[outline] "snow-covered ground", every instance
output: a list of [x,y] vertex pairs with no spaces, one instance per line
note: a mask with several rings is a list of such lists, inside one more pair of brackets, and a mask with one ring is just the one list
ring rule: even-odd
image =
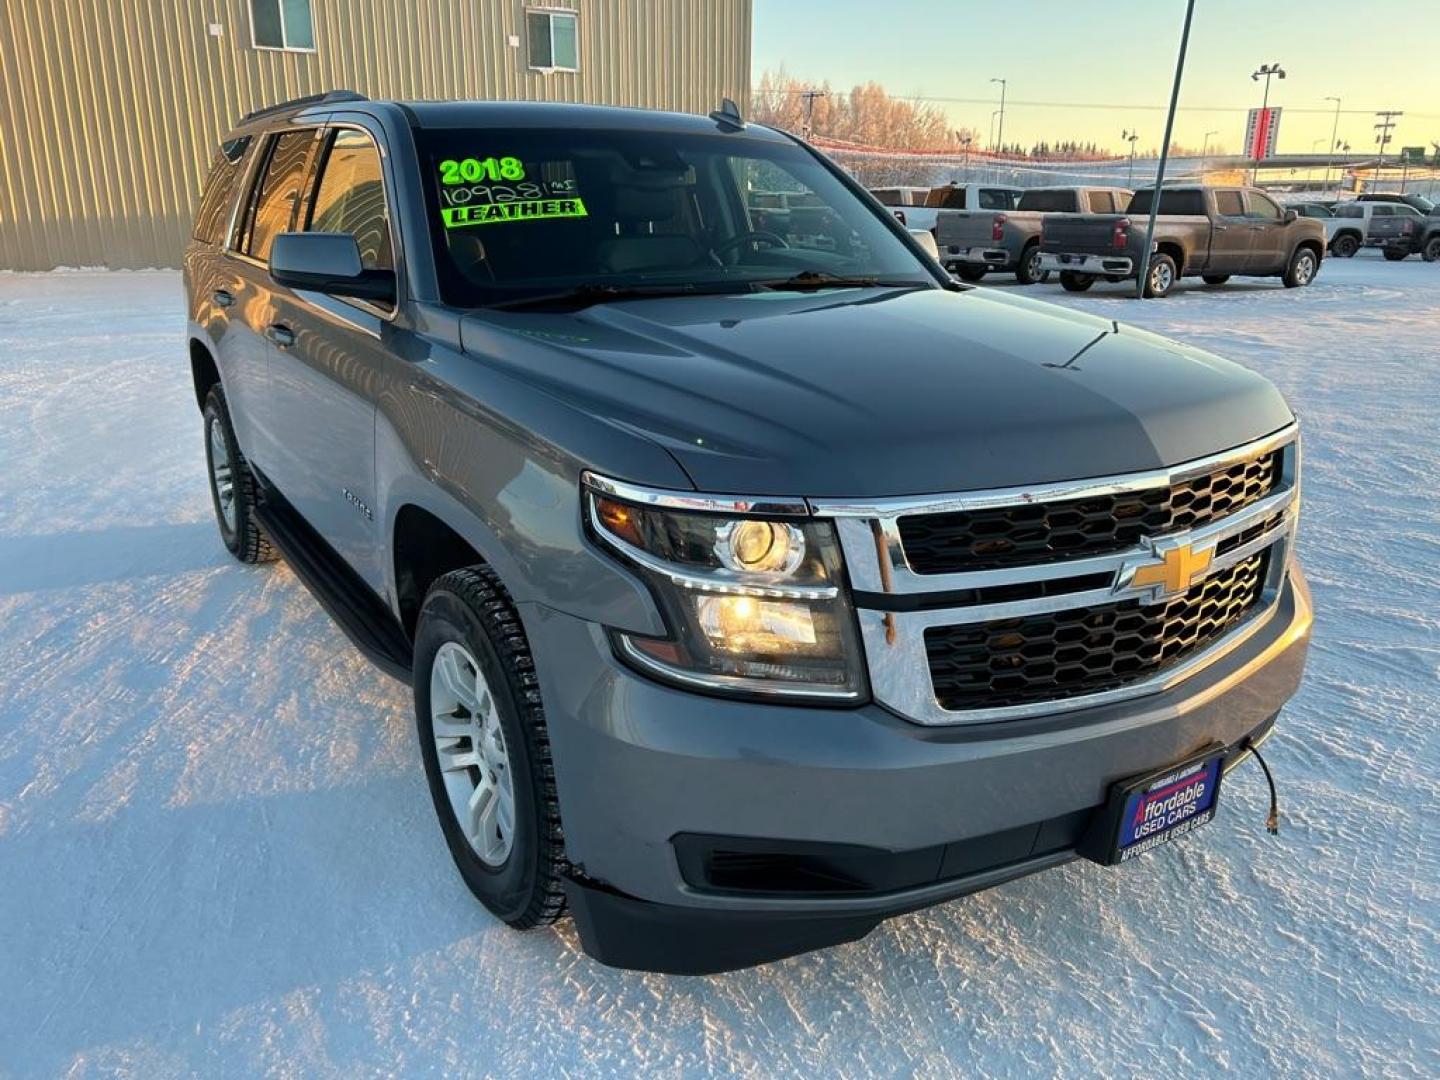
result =
[[1267,750],[1282,789],[1282,834],[1265,835],[1264,783],[1253,765],[1232,776],[1217,823],[1118,872],[1081,863],[886,924],[861,943],[702,981],[611,971],[586,959],[570,927],[522,936],[504,929],[472,901],[451,867],[424,787],[406,692],[362,661],[283,565],[256,569],[232,563],[215,537],[183,341],[177,273],[0,275],[0,1076],[467,1072],[492,1076],[739,1072],[751,1075],[1188,1075],[1440,1075],[1440,829],[1440,691],[1440,267],[1364,256],[1328,262],[1309,290],[1245,281],[1218,291],[1187,285],[1166,302],[1137,303],[1105,284],[1078,298],[1050,285],[1026,291],[1205,345],[1254,366],[1281,385],[1306,423],[1304,557],[1320,612],[1308,678]]

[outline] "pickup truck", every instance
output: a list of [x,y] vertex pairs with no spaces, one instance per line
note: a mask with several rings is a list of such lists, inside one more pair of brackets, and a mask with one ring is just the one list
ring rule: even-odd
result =
[[[1335,224],[1331,229],[1330,252],[1339,257],[1352,257],[1363,247],[1386,248],[1394,236],[1399,235],[1403,227],[1398,222],[1409,221],[1415,223],[1424,220],[1424,215],[1412,206],[1398,201],[1386,200],[1354,201],[1338,205],[1335,212]],[[1398,224],[1382,227],[1386,222]]]
[[[1160,197],[1154,243],[1143,294],[1152,297],[1165,297],[1182,276],[1201,276],[1207,285],[1222,285],[1233,275],[1280,276],[1287,288],[1308,285],[1319,270],[1326,246],[1326,230],[1320,222],[1285,210],[1257,188],[1166,186]],[[1114,281],[1138,276],[1154,190],[1137,191],[1122,215],[1051,215],[1044,219],[1040,269],[1059,272],[1061,285],[1069,292],[1085,291],[1101,276]]]
[[890,207],[897,220],[911,229],[924,229],[935,233],[942,216],[948,216],[948,211],[971,210],[1009,210],[1014,208],[1022,194],[1022,189],[990,184],[958,184],[953,183],[931,188],[895,187],[872,189],[871,193],[884,205]]
[[1440,259],[1440,211],[1425,217],[1406,215],[1378,216],[1372,218],[1370,234],[1373,242],[1382,248],[1385,258],[1392,261],[1400,261],[1412,254],[1420,254],[1425,262],[1434,262]]
[[[1224,775],[1257,753],[1301,678],[1313,614],[1296,553],[1301,448],[1294,414],[1267,380],[1209,353],[1095,316],[960,284],[842,169],[790,134],[745,122],[731,103],[708,116],[550,103],[373,101],[337,90],[248,115],[218,149],[184,256],[189,364],[218,538],[240,562],[282,557],[364,656],[412,689],[419,754],[439,828],[462,882],[499,921],[527,930],[572,913],[582,948],[605,964],[674,973],[724,971],[862,937],[884,919],[1075,860],[1127,863],[1214,820]],[[746,191],[807,192],[787,209],[824,208],[829,224],[754,226]],[[364,822],[346,822],[320,857],[366,861]],[[333,875],[382,887],[390,866]],[[1195,920],[1212,901],[1200,881],[1184,897]]]
[[1125,209],[1133,193],[1129,189],[1105,187],[1057,187],[1028,189],[1022,193],[1014,210],[1001,212],[967,211],[948,213],[940,220],[936,238],[943,262],[964,281],[980,281],[988,271],[1013,271],[1019,284],[1028,285],[1040,281],[1044,275],[1039,265],[1042,219],[1048,214],[1107,214]]

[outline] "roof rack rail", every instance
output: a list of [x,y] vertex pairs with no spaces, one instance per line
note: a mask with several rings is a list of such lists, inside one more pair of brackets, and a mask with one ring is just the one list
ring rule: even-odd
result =
[[240,124],[247,123],[258,118],[288,110],[319,104],[362,101],[370,100],[364,95],[350,90],[333,90],[328,92],[299,97],[249,112],[242,117]]

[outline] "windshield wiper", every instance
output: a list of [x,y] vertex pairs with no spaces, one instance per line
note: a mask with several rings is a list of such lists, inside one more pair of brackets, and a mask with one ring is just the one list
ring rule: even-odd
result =
[[887,279],[877,276],[847,276],[834,274],[826,271],[806,270],[787,278],[751,282],[758,287],[769,290],[792,290],[799,291],[826,288],[868,288],[872,287],[895,288],[924,288],[928,282],[909,279]]
[[728,282],[721,285],[699,285],[691,283],[660,284],[616,285],[589,283],[551,292],[529,294],[495,301],[482,306],[498,310],[521,310],[526,308],[568,304],[577,307],[642,298],[663,298],[749,291],[750,286],[744,283]]

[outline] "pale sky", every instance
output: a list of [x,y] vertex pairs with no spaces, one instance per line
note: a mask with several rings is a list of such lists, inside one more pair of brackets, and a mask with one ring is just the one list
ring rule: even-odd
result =
[[[1028,146],[1037,139],[1094,141],[1120,153],[1122,129],[1136,129],[1141,149],[1161,144],[1185,6],[1182,0],[1124,0],[1112,4],[1066,0],[754,0],[753,77],[780,67],[799,79],[828,82],[838,91],[874,79],[895,95],[934,97],[956,126],[973,127],[986,142],[1001,90],[990,78],[1008,79],[1004,139]],[[1440,64],[1432,47],[1440,37],[1440,0],[1387,0],[1370,14],[1355,0],[1197,0],[1174,138],[1197,148],[1207,131],[1230,152],[1241,152],[1247,108],[1260,106],[1263,86],[1249,77],[1262,64],[1279,61],[1288,78],[1271,82],[1270,104],[1284,107],[1277,150],[1282,153],[1325,152],[1335,118],[1333,96],[1342,97],[1338,136],[1357,152],[1374,151],[1374,109],[1402,109],[1388,152],[1440,140]]]

